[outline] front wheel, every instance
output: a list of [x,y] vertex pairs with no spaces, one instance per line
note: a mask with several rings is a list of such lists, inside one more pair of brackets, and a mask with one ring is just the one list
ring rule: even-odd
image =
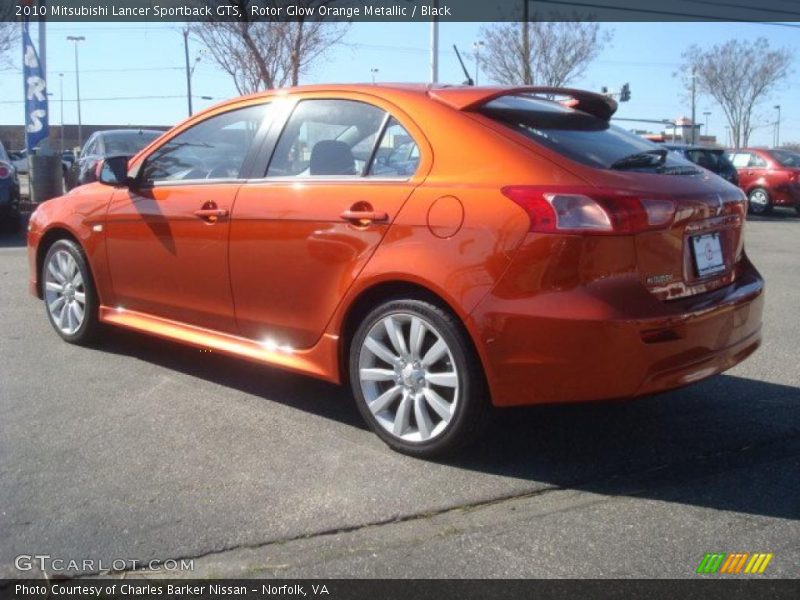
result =
[[393,449],[417,457],[432,457],[452,451],[472,440],[486,422],[489,403],[481,365],[463,327],[451,314],[428,302],[410,299],[389,301],[373,310],[364,320],[356,332],[350,347],[349,366],[351,384],[360,412],[373,430]]
[[41,275],[42,289],[48,318],[52,326],[61,337],[68,342],[76,344],[88,344],[94,337],[98,329],[98,302],[90,271],[82,251],[74,241],[62,239],[55,242],[49,249],[44,260]]
[[760,215],[768,214],[771,211],[772,207],[770,196],[767,190],[763,188],[754,188],[748,195],[748,209],[751,214]]

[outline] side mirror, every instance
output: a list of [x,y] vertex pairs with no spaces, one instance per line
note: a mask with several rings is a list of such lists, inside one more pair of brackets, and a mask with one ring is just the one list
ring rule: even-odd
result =
[[111,156],[99,161],[96,167],[96,177],[97,181],[103,184],[113,186],[129,186],[131,181],[128,176],[128,164],[129,156]]

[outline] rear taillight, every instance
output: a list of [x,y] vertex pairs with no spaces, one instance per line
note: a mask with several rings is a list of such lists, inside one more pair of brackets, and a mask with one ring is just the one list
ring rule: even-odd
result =
[[528,213],[530,220],[530,231],[543,233],[604,234],[630,234],[669,227],[674,222],[676,203],[669,199],[644,198],[620,192],[587,187],[509,186],[502,189],[502,193],[519,205]]
[[4,179],[9,177],[12,175],[12,171],[10,166],[4,163],[0,163],[0,179]]

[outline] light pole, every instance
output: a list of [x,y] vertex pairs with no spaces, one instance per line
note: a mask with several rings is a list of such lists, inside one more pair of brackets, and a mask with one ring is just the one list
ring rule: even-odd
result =
[[60,150],[63,155],[64,149],[64,105],[63,84],[63,80],[64,74],[59,72],[59,82],[60,110]]
[[774,107],[777,111],[777,117],[775,133],[775,147],[779,147],[780,143],[780,133],[781,111],[781,105],[775,105]]
[[475,85],[477,86],[479,83],[480,56],[480,48],[486,44],[481,40],[479,40],[475,42],[474,41],[473,46],[475,54]]
[[438,83],[438,65],[439,43],[439,28],[438,11],[439,5],[438,0],[433,0],[434,16],[431,21],[430,32],[430,83],[434,84]]
[[530,17],[529,6],[529,0],[523,0],[523,15],[522,44],[524,57],[523,72],[523,85],[533,85],[532,75],[530,61],[530,54],[531,50],[529,24]]
[[67,36],[68,41],[74,42],[75,67],[76,81],[77,109],[78,117],[78,146],[82,148],[82,122],[81,111],[80,88],[78,46],[79,42],[85,41],[85,36]]
[[693,66],[691,76],[691,119],[692,123],[691,142],[692,144],[696,144],[696,72],[695,68]]
[[709,122],[709,118],[712,112],[708,111],[704,111],[703,116],[704,114],[705,120],[705,133],[706,137],[708,136]]
[[372,68],[370,69],[372,80],[373,85],[376,84],[376,76],[379,71],[379,69],[377,68]]
[[187,27],[183,30],[185,57],[186,83],[187,89],[188,116],[192,116],[193,112],[191,78],[196,67],[201,58],[198,55],[195,59],[194,64],[190,64],[188,39],[190,31]]

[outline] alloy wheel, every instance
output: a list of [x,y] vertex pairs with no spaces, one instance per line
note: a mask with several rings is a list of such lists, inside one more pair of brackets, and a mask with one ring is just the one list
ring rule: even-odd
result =
[[81,271],[74,257],[65,250],[59,250],[50,256],[47,264],[44,285],[45,300],[51,318],[55,326],[63,333],[67,335],[73,335],[81,326],[85,318],[86,304],[86,292],[85,285]]
[[417,315],[402,313],[395,313],[384,316],[371,327],[363,341],[358,358],[359,383],[368,408],[381,427],[394,437],[407,442],[426,442],[440,436],[447,428],[454,417],[459,398],[459,375],[451,349],[439,331],[427,320]]
[[749,197],[749,200],[751,211],[755,213],[761,213],[765,211],[769,203],[769,197],[765,191],[760,189],[752,192]]

